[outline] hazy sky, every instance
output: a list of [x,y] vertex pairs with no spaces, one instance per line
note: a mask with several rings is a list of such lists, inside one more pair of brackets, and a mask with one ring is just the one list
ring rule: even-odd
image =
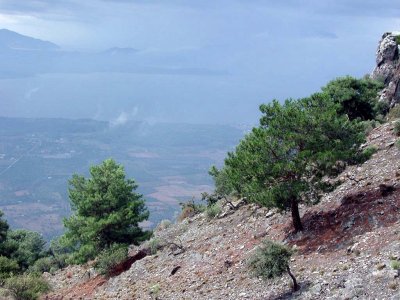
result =
[[[276,98],[296,97],[305,96],[317,90],[329,80],[344,75],[361,76],[371,71],[374,66],[377,43],[383,32],[400,29],[400,1],[377,0],[316,0],[312,1],[226,0],[67,0],[0,0],[0,26],[27,35],[51,41],[65,49],[93,51],[114,47],[130,47],[140,50],[141,55],[154,65],[191,68],[202,68],[214,71],[220,75],[198,76],[186,74],[187,84],[176,78],[163,78],[158,92],[152,96],[155,91],[146,90],[136,78],[139,94],[152,99],[147,101],[162,101],[163,95],[166,99],[179,98],[176,105],[199,105],[199,122],[208,114],[213,118],[224,118],[224,113],[231,115],[227,120],[240,122],[257,117],[257,104]],[[122,110],[137,110],[139,106],[133,104],[129,107],[124,106]],[[146,76],[144,86],[153,79]]]
[[[231,53],[244,48],[259,48],[278,43],[285,39],[293,42],[306,39],[353,39],[357,41],[367,41],[371,39],[376,43],[376,35],[399,25],[400,2],[391,0],[329,0],[299,1],[287,0],[283,1],[239,0],[155,0],[17,0],[0,0],[0,26],[30,35],[53,41],[63,46],[74,48],[95,48],[117,46],[176,51],[184,49],[199,49],[227,47],[226,51]],[[286,46],[294,43],[283,43]]]

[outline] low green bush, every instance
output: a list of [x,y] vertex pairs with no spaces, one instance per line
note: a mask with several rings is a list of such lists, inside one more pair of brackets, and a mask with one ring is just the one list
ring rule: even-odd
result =
[[18,263],[14,260],[8,258],[4,256],[0,256],[0,286],[3,284],[6,279],[20,272],[20,269]]
[[28,276],[27,274],[19,276],[13,276],[7,279],[4,286],[15,299],[16,300],[34,300],[38,299],[40,295],[49,291],[50,290],[50,286],[46,280],[41,277],[30,274]]
[[392,268],[392,269],[397,270],[399,270],[400,268],[400,261],[396,260],[391,260],[390,264]]
[[208,219],[212,219],[216,217],[221,211],[221,206],[217,203],[216,203],[212,205],[207,207],[206,210],[206,214]]
[[397,105],[391,109],[388,114],[388,118],[389,120],[393,120],[400,119],[400,105]]
[[[206,201],[207,207],[209,207],[217,203],[221,198],[220,196],[215,193],[210,194],[206,192],[203,192],[201,195],[202,198],[201,199],[202,201]],[[214,171],[217,172],[219,171]]]
[[[384,122],[386,116],[390,109],[390,107],[387,101],[377,101],[375,105],[375,109],[377,113],[376,117],[374,118],[377,120]],[[377,81],[380,81],[383,85],[384,83],[384,78],[380,79],[378,77]]]
[[267,240],[265,240],[260,247],[257,248],[255,252],[248,261],[248,266],[251,272],[255,276],[260,277],[264,279],[270,279],[281,276],[287,272],[293,280],[293,289],[298,291],[299,287],[295,278],[291,272],[289,266],[290,259],[294,251],[283,245]]
[[372,155],[378,151],[378,148],[375,146],[369,146],[364,149],[349,161],[352,164],[361,164],[368,160],[372,157]]
[[205,212],[203,211],[207,208],[204,205],[195,203],[194,200],[191,200],[191,201],[184,203],[180,203],[181,208],[182,210],[178,218],[178,221],[183,221],[184,219],[192,217],[200,213]]
[[169,220],[167,219],[165,219],[161,221],[157,226],[155,230],[156,231],[162,231],[166,229],[172,225],[172,222]]
[[394,127],[393,131],[396,136],[400,136],[400,121],[396,121],[394,125]]
[[100,252],[95,244],[84,244],[86,245],[81,245],[77,250],[69,255],[68,256],[66,262],[68,264],[83,264],[85,263],[94,257]]
[[160,286],[159,284],[155,284],[151,286],[149,290],[150,295],[155,299],[158,299],[158,296],[160,292]]
[[382,124],[379,121],[375,120],[365,120],[367,121],[362,121],[362,125],[364,126],[365,134],[367,135],[374,129],[380,125]]
[[57,270],[62,268],[66,266],[65,260],[62,255],[56,257],[52,256],[44,257],[37,260],[34,264],[34,265],[30,267],[28,271],[31,273],[43,274],[41,273],[48,272],[53,273]]
[[288,248],[282,245],[266,240],[262,244],[255,252],[248,262],[248,265],[253,275],[265,279],[269,279],[274,278],[283,274],[286,270],[289,265],[290,258],[293,252]]
[[29,268],[29,272],[35,273],[39,273],[49,272],[52,267],[54,263],[54,261],[52,257],[45,257],[37,260],[34,264],[34,265]]
[[366,148],[362,151],[362,153],[363,159],[367,160],[371,158],[371,156],[377,152],[378,150],[379,149],[375,146],[370,146]]
[[126,245],[117,244],[113,244],[110,248],[103,250],[97,258],[94,266],[96,270],[101,274],[108,276],[112,273],[114,267],[120,263],[127,259],[128,253],[128,249]]
[[150,239],[149,243],[150,251],[152,255],[156,254],[160,246],[160,240],[158,238],[152,237],[154,238]]

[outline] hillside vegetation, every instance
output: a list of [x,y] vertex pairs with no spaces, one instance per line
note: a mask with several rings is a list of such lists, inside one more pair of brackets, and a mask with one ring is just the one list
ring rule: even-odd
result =
[[[400,288],[397,268],[400,248],[398,243],[400,228],[398,213],[400,206],[399,188],[400,170],[400,150],[394,145],[398,138],[393,131],[395,122],[391,122],[371,130],[364,147],[372,146],[377,150],[369,160],[362,164],[347,167],[335,180],[341,183],[335,190],[324,194],[317,205],[310,207],[299,205],[304,229],[301,233],[294,233],[290,215],[255,204],[247,204],[242,200],[234,200],[230,203],[220,199],[221,211],[211,220],[205,211],[175,224],[160,225],[150,243],[131,247],[129,252],[130,264],[120,265],[110,278],[97,275],[92,263],[81,266],[71,266],[52,275],[45,275],[56,292],[49,295],[49,299],[76,299],[80,297],[87,299],[372,299],[396,299]],[[288,275],[277,279],[264,281],[252,276],[247,263],[257,248],[265,239],[281,242],[296,250],[289,265],[300,286],[300,291],[292,292]]]

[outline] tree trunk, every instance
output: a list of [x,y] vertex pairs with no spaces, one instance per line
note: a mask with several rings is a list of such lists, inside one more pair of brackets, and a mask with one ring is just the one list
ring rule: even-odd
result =
[[302,231],[303,229],[303,228],[300,217],[298,203],[296,198],[294,196],[291,200],[291,208],[292,220],[295,231],[295,232]]
[[290,269],[288,265],[287,267],[287,271],[289,275],[293,281],[293,291],[297,291],[301,288],[300,287],[297,282],[296,279],[293,274],[292,274]]

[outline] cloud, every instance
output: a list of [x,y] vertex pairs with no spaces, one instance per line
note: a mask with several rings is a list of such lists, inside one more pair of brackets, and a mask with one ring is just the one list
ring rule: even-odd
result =
[[319,14],[324,15],[360,16],[364,17],[371,16],[379,18],[396,17],[400,14],[400,2],[391,0],[382,0],[378,1],[374,0],[323,0],[325,1],[317,0],[309,0],[305,1],[301,0],[287,0],[283,1],[267,0],[235,0],[247,6],[256,6],[266,8],[270,10],[277,10],[283,12],[293,11],[299,14],[306,12],[309,15],[314,16]]
[[33,95],[37,93],[40,89],[39,87],[34,87],[36,88],[33,88],[27,91],[24,96],[25,100],[31,101],[29,100],[31,100]]
[[138,112],[138,107],[134,107],[130,112],[122,111],[116,118],[109,121],[110,128],[111,127],[116,127],[124,125],[128,122],[134,119]]
[[24,0],[0,0],[0,8],[3,14],[6,13],[20,15],[29,15],[33,16],[40,17],[55,15],[60,18],[65,18],[70,17],[78,12],[81,5],[76,2],[72,0],[59,0],[55,1],[43,0],[32,0],[28,1]]
[[72,8],[77,6],[78,2],[75,0],[56,0],[58,1],[50,0],[28,0],[30,1],[24,0],[0,0],[0,6],[2,10],[17,11],[21,12],[24,11],[40,11],[56,9],[63,8]]
[[273,39],[274,41],[278,41],[287,40],[288,38],[292,39],[337,39],[339,38],[337,34],[333,32],[321,30],[316,30],[304,28],[298,28],[291,31],[287,32],[283,35],[276,31],[260,32],[253,35],[255,39],[265,40],[269,40]]
[[[327,1],[313,0],[304,1],[298,0],[287,0],[283,1],[269,0],[221,0],[217,1],[213,0],[194,1],[180,0],[89,0],[84,1],[72,0],[0,0],[0,8],[3,12],[36,14],[41,13],[68,12],[71,14],[81,15],[83,9],[87,17],[90,13],[90,9],[99,8],[106,13],[112,14],[115,8],[122,5],[131,7],[156,6],[167,8],[176,7],[183,7],[196,10],[209,8],[213,9],[217,7],[221,8],[225,11],[229,10],[233,7],[239,7],[246,9],[257,7],[262,8],[266,8],[270,10],[286,12],[291,10],[299,13],[303,11],[307,11],[312,14],[359,15],[359,16],[372,15],[376,17],[380,17],[397,16],[400,12],[400,2],[391,0],[354,0],[350,1],[346,0],[325,0]],[[94,10],[95,13],[100,10]]]
[[97,104],[97,107],[95,112],[94,115],[91,116],[92,119],[97,120],[101,120],[102,117],[104,112],[103,107],[101,104]]
[[333,32],[325,31],[318,31],[320,30],[311,32],[305,34],[305,36],[310,38],[325,39],[338,39],[338,35]]
[[327,14],[340,15],[347,16],[370,17],[379,18],[398,17],[400,10],[400,2],[396,1],[388,0],[382,0],[378,1],[372,0],[354,0],[350,1],[344,0],[329,0],[326,4],[328,5],[323,5],[324,1],[319,1],[319,4],[316,4],[317,12],[321,12]]

